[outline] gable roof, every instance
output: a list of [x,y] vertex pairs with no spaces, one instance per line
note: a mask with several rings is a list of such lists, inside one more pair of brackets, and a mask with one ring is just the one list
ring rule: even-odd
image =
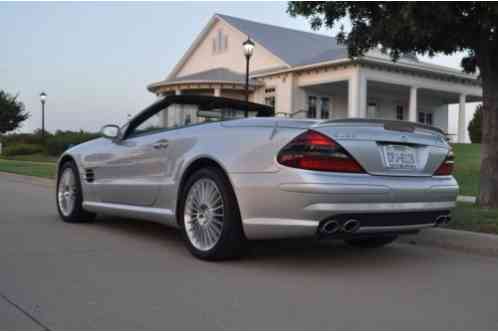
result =
[[252,21],[221,14],[215,15],[228,23],[260,44],[275,55],[291,66],[295,66],[346,58],[348,57],[347,50],[344,46],[338,44],[336,38],[319,34],[301,31]]
[[[181,79],[176,76],[182,67],[215,23],[220,20],[225,22],[249,37],[278,58],[284,63],[284,68],[274,68],[258,73],[251,73],[258,75],[270,72],[291,71],[297,67],[305,67],[334,62],[350,61],[347,49],[344,45],[339,45],[336,38],[330,36],[266,24],[222,14],[215,14],[197,37],[190,47],[167,77],[166,82]],[[475,76],[462,73],[460,70],[444,66],[438,66],[424,62],[420,62],[415,54],[407,54],[401,57],[397,62],[393,62],[390,57],[373,48],[360,59],[376,62],[387,63],[393,66],[401,66],[462,78],[475,80]],[[211,72],[209,76],[228,75],[227,73]]]

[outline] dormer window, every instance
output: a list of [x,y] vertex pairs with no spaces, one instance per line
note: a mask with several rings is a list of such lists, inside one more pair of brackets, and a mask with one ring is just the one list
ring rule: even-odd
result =
[[228,48],[228,36],[221,29],[219,30],[218,30],[215,36],[212,41],[212,48],[213,54],[218,54],[223,52],[227,50]]

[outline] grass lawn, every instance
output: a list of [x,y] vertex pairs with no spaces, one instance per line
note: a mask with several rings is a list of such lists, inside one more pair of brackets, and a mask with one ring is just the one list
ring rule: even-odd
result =
[[454,144],[453,147],[455,155],[455,170],[454,175],[460,186],[460,195],[477,196],[479,191],[480,154],[480,144]]
[[0,171],[3,172],[14,173],[18,174],[34,176],[48,178],[55,178],[55,163],[39,162],[12,160],[0,159]]
[[448,224],[447,228],[460,229],[479,232],[498,234],[498,209],[482,209],[473,204],[463,203],[458,203],[456,208],[452,210],[452,221]]

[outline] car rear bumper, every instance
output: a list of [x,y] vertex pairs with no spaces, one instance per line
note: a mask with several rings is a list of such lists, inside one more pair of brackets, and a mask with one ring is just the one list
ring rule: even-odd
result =
[[459,188],[453,177],[394,177],[365,175],[331,174],[320,172],[293,170],[287,168],[277,173],[229,174],[239,202],[245,236],[250,239],[280,238],[318,235],[320,226],[327,220],[336,219],[341,223],[349,219],[354,218],[360,221],[360,226],[355,233],[359,234],[391,232],[407,232],[435,226],[437,216],[446,215],[454,207]]

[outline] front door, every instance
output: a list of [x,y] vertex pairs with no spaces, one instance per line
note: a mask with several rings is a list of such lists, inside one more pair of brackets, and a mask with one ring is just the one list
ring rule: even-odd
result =
[[158,133],[156,134],[146,134],[126,139],[118,143],[114,143],[111,147],[111,154],[113,158],[107,161],[99,167],[95,168],[96,178],[95,183],[96,187],[96,191],[99,201],[109,203],[143,206],[153,206],[159,193],[161,183],[164,178],[165,172],[165,166],[168,153],[167,148],[168,138],[172,133]]
[[96,194],[100,202],[141,206],[150,206],[154,205],[165,177],[167,166],[169,144],[175,134],[175,130],[168,130],[164,123],[161,113],[156,113],[136,123],[129,129],[121,140],[111,143],[106,152],[109,157],[94,169]]

